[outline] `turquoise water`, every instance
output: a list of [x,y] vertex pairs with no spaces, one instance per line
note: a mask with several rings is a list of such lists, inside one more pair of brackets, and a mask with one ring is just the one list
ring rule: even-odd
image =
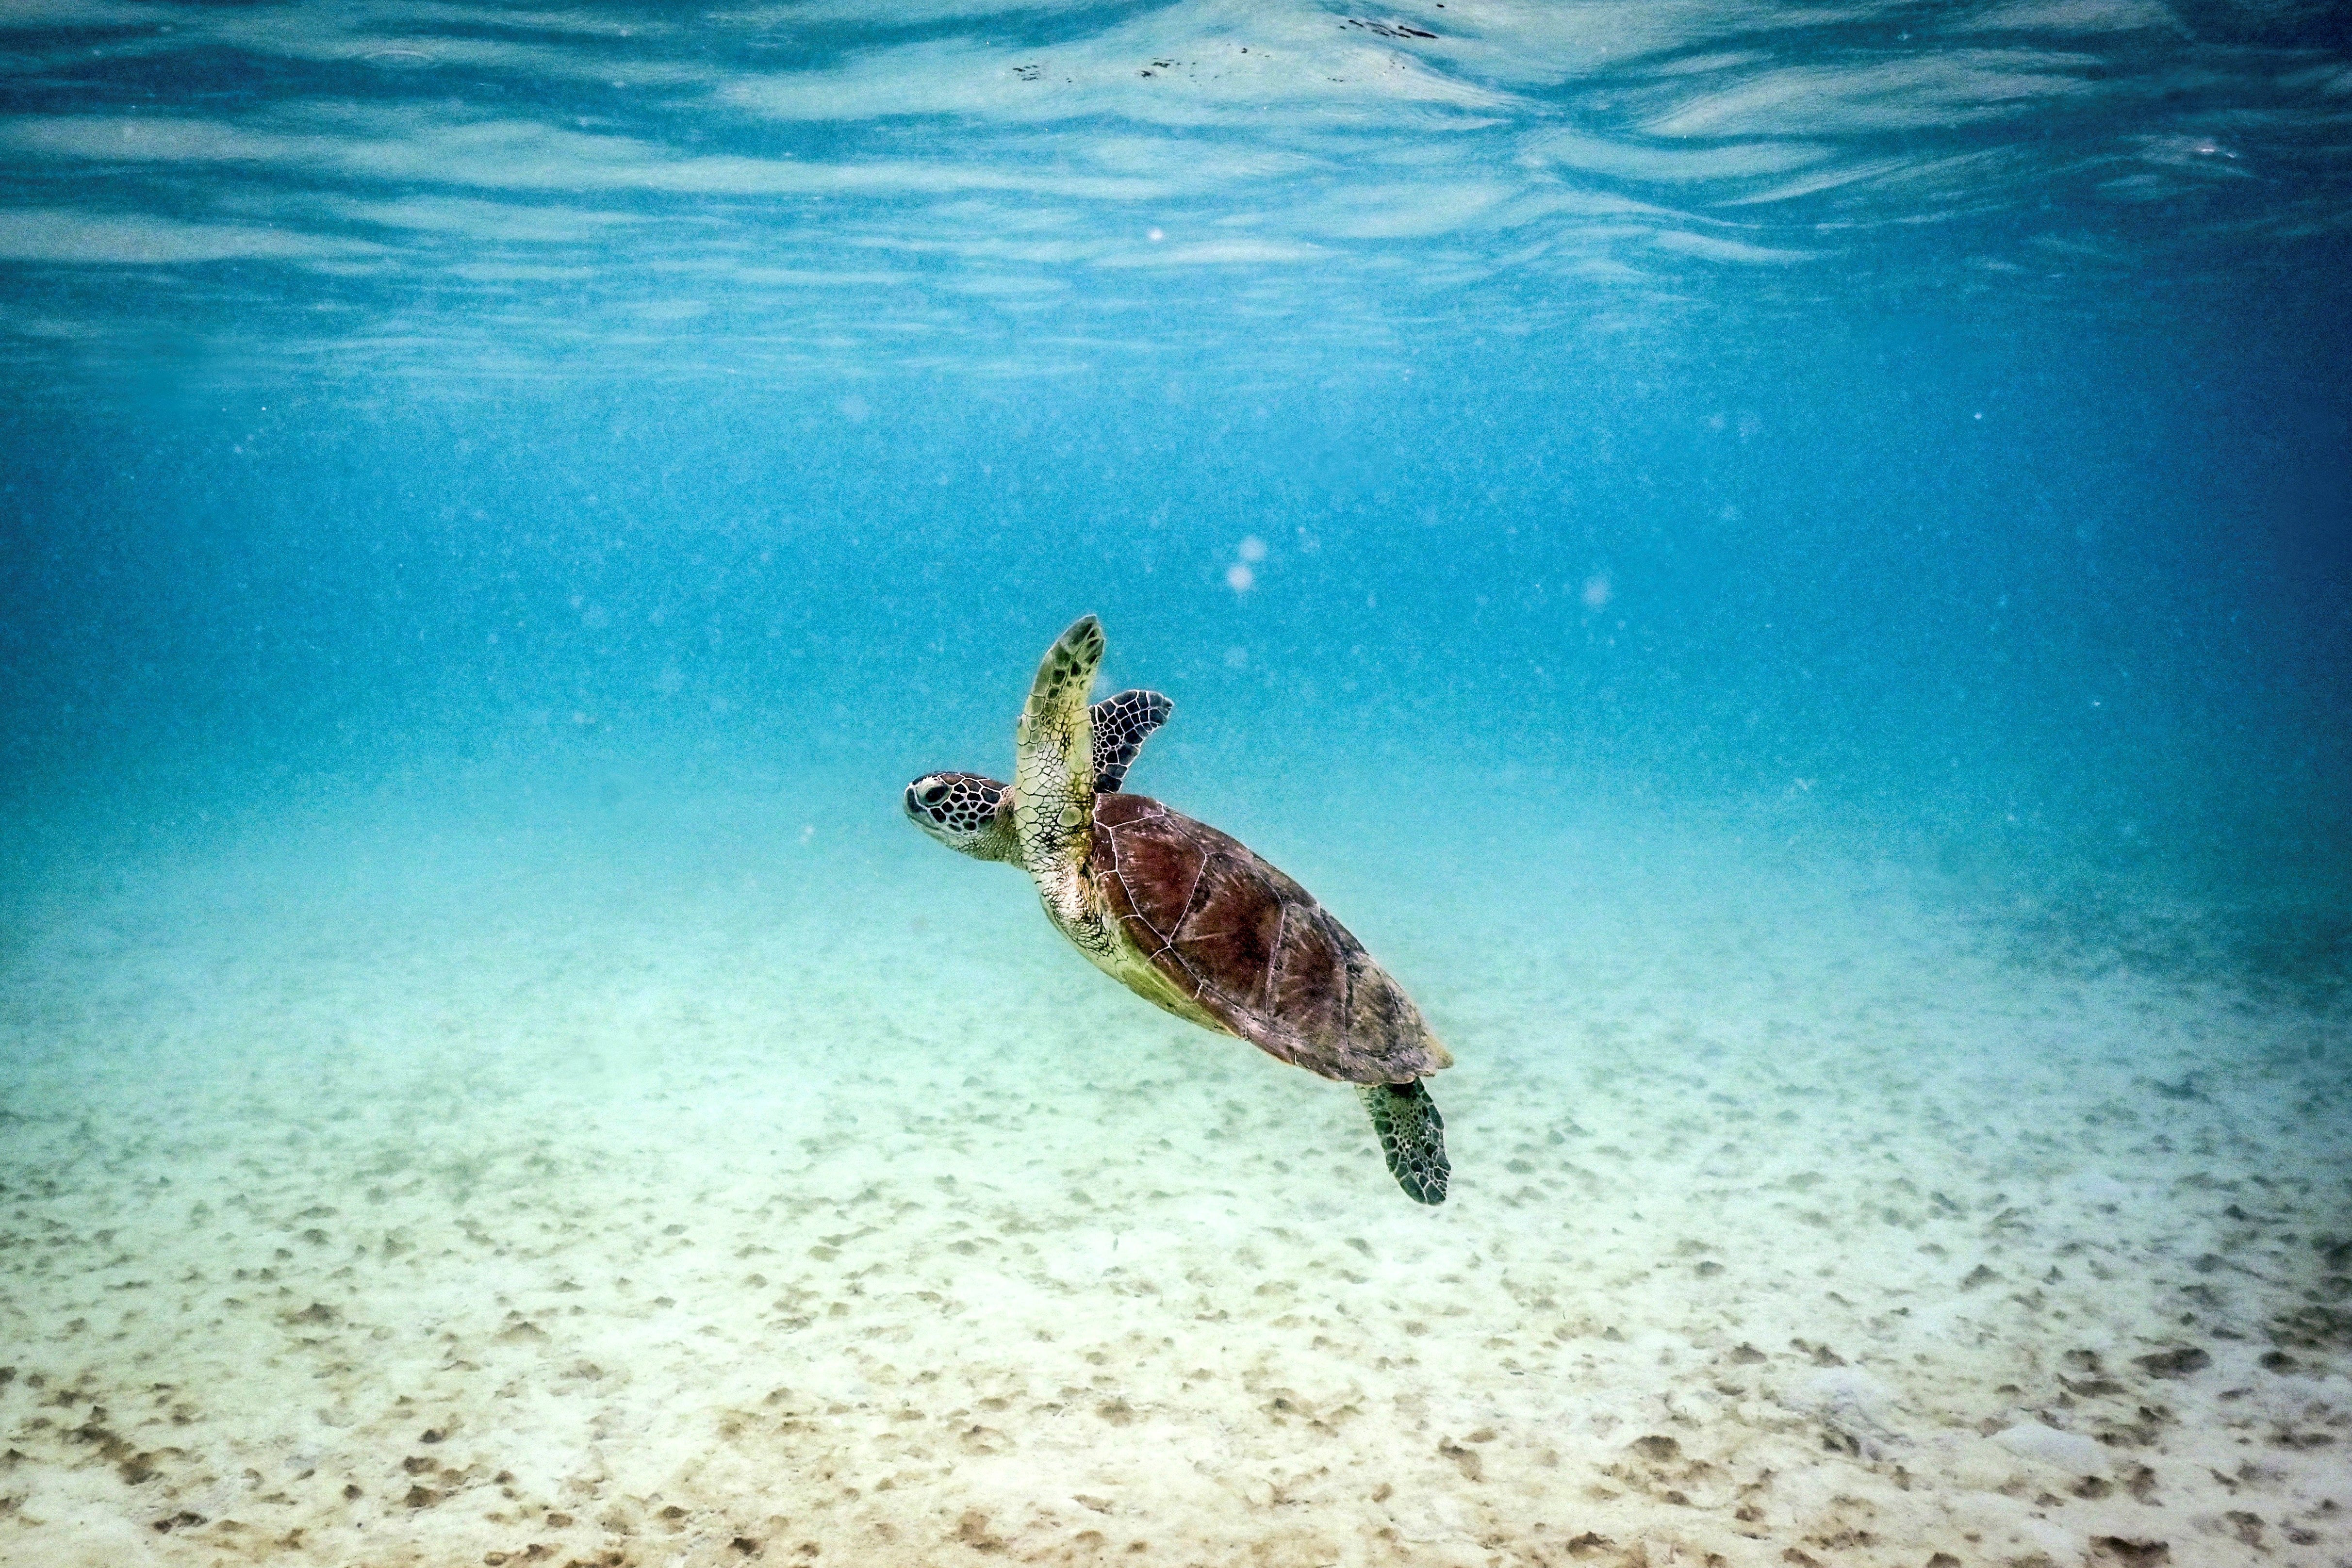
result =
[[[2352,393],[2343,309],[2352,62],[2326,8],[2078,3],[1801,9],[1461,3],[1367,14],[1308,5],[583,7],[34,5],[0,22],[0,1557],[26,1563],[630,1561],[1576,1561],[2101,1562],[2338,1561],[2346,1536],[2345,984],[2352,953]],[[1315,890],[1415,995],[1461,1064],[1434,1082],[1456,1164],[1452,1200],[1424,1216],[1391,1186],[1349,1096],[1127,998],[1059,942],[1016,872],[949,857],[899,820],[906,780],[950,767],[1010,778],[1013,722],[1040,653],[1082,612],[1108,629],[1105,683],[1175,699],[1129,784],[1236,834]]]

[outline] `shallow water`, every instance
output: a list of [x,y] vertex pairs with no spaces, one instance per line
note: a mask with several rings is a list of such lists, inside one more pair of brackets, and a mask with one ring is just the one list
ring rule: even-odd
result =
[[[2347,593],[2342,49],[2318,13],[2108,5],[1841,12],[1450,5],[1373,16],[1307,7],[585,9],[39,6],[4,23],[0,399],[0,1560],[47,1565],[849,1563],[2021,1564],[2352,1563]],[[1108,629],[1104,684],[1175,698],[1129,784],[1235,834],[1316,892],[1415,996],[1458,1062],[1433,1081],[1454,1166],[1440,1208],[1398,1192],[1352,1093],[1151,1009],[1086,965],[1016,870],[950,856],[901,819],[904,782],[940,767],[1011,776],[1013,723],[1040,652],[1082,612]]]
[[[619,799],[586,780],[491,775],[344,804],[33,923],[10,967],[8,1528],[37,1561],[454,1562],[484,1557],[722,1563],[742,1553],[931,1561],[967,1552],[1177,1561],[1758,1560],[2079,1559],[2101,1538],[2168,1541],[2176,1561],[2242,1562],[2248,1541],[2338,1552],[2341,1423],[2341,1030],[2225,985],[2019,967],[1910,873],[1799,857],[1658,819],[1561,825],[1528,835],[1552,872],[1487,885],[1365,875],[1352,835],[1287,834],[1292,863],[1330,869],[1360,928],[1413,984],[1463,1059],[1438,1082],[1456,1169],[1453,1200],[1422,1212],[1390,1186],[1350,1094],[1141,1008],[1054,939],[1008,868],[947,864],[896,827],[780,835],[772,776]],[[852,781],[798,791],[796,815],[856,820]]]

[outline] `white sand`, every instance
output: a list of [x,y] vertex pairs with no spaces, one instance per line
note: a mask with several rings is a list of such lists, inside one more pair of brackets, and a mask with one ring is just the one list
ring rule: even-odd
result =
[[0,1562],[41,1565],[1115,1562],[1125,1563],[2337,1563],[2352,1561],[2352,1193],[2341,1025],[2159,977],[2082,981],[2007,967],[1895,875],[1786,864],[1700,834],[1559,834],[1486,884],[1437,848],[1370,866],[1338,835],[1265,847],[1324,894],[1420,996],[1461,1059],[1434,1086],[1448,1120],[1455,1196],[1432,1213],[1395,1190],[1349,1093],[1162,1017],[1100,978],[1048,931],[1016,873],[955,862],[888,818],[891,803],[718,791],[677,802],[428,801],[318,815],[30,916],[0,957]]

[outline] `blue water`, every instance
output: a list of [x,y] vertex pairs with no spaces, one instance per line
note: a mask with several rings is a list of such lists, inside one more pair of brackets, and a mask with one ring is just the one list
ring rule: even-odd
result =
[[[2087,0],[1949,7],[1428,4],[1369,14],[1306,4],[868,7],[847,1],[701,13],[635,6],[38,5],[0,27],[0,985],[15,992],[0,1039],[0,1125],[16,1236],[50,1222],[29,1127],[70,1128],[140,1057],[141,946],[203,939],[207,907],[265,922],[205,961],[283,978],[291,926],[416,944],[399,996],[419,1007],[460,950],[495,967],[473,900],[519,952],[584,908],[650,894],[636,941],[771,920],[790,938],[693,980],[701,998],[797,975],[836,1064],[880,1029],[924,1031],[1014,967],[1065,960],[1016,882],[940,856],[896,819],[904,781],[939,767],[1009,775],[1012,720],[1041,650],[1081,612],[1109,628],[1108,680],[1176,698],[1134,784],[1223,824],[1312,881],[1423,996],[1464,1062],[1461,1126],[1527,1098],[1477,1071],[1570,1070],[1575,1040],[1522,1030],[1507,1003],[1632,982],[1552,931],[1667,952],[1675,909],[1810,950],[1802,897],[1783,908],[1710,847],[1766,855],[1794,885],[1904,889],[2026,985],[2147,983],[2266,1009],[2262,1045],[2178,1021],[2212,1063],[2296,1061],[2339,1103],[2352,936],[2352,276],[2351,58],[2329,8]],[[0,1321],[1,1357],[71,1384],[68,1308],[45,1298]],[[1142,1009],[1075,967],[1004,992],[1090,1009],[1082,1048],[1108,1051]],[[188,1531],[125,1475],[127,1538],[168,1560]],[[941,1503],[940,1540],[985,1550],[1010,1515]],[[1888,993],[1927,1013],[1975,1005],[1926,966]],[[335,966],[314,946],[299,963],[310,1017],[335,1011]],[[541,999],[624,960],[586,937]],[[2306,1171],[2313,1229],[2345,1174],[2333,1144]],[[1654,1008],[1697,1007],[1713,959],[1691,956]],[[0,1531],[58,1502],[0,1474]],[[841,979],[821,955],[911,953]],[[483,1545],[395,1533],[423,1561]],[[1402,1207],[1370,1167],[1352,1201]],[[497,1051],[554,1049],[519,1022]]]

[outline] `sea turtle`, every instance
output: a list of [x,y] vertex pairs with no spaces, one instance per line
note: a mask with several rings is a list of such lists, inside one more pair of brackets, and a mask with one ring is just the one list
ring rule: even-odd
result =
[[1017,864],[1034,879],[1050,919],[1097,967],[1158,1007],[1205,1028],[1244,1039],[1280,1060],[1360,1089],[1390,1169],[1409,1197],[1432,1206],[1444,1201],[1449,1176],[1441,1116],[1422,1080],[1453,1061],[1405,991],[1303,887],[1228,835],[1120,787],[1143,742],[1173,711],[1169,698],[1151,691],[1127,691],[1088,706],[1087,695],[1106,646],[1099,621],[1088,614],[1068,628],[1045,654],[1016,728],[1017,761],[1013,785],[962,771],[927,773],[906,787],[904,810],[931,838],[966,855]]

